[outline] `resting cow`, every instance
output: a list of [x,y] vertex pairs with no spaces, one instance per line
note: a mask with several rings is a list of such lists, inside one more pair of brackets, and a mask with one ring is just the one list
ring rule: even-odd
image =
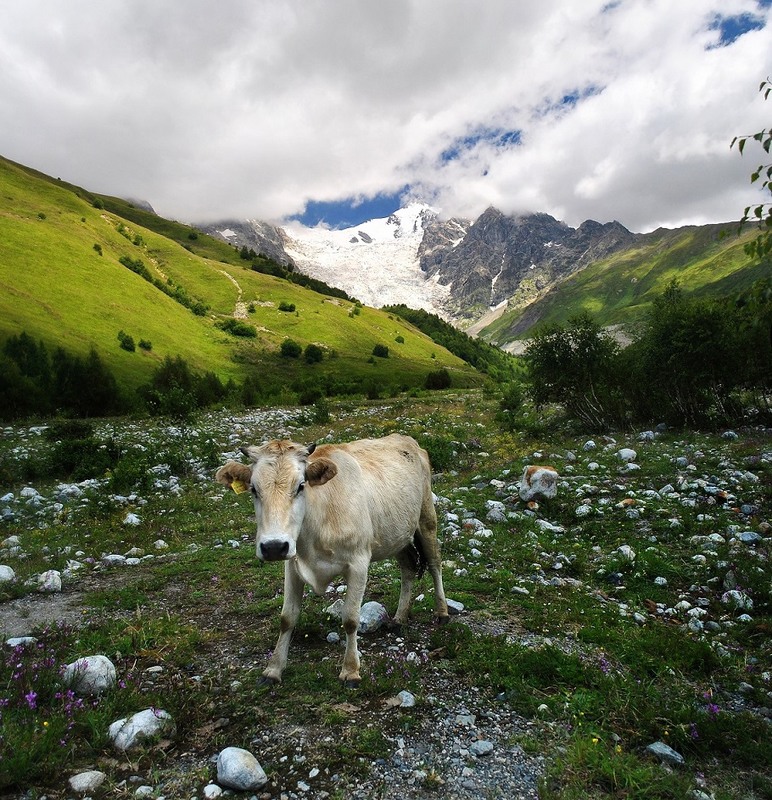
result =
[[282,439],[242,449],[252,462],[248,465],[230,460],[216,472],[215,479],[222,484],[251,490],[257,523],[256,544],[258,559],[285,562],[284,593],[279,640],[263,674],[265,682],[278,683],[285,667],[292,633],[299,616],[304,584],[309,584],[316,594],[322,594],[333,577],[343,575],[347,583],[342,619],[347,640],[340,680],[353,687],[360,683],[360,664],[357,642],[359,613],[365,591],[370,562],[396,557],[401,570],[401,589],[395,621],[399,624],[407,623],[414,579],[427,566],[434,584],[436,614],[440,622],[448,621],[448,610],[443,587],[436,517],[431,488],[431,471],[427,453],[410,437],[394,434],[381,439],[356,441],[337,445],[306,446]]

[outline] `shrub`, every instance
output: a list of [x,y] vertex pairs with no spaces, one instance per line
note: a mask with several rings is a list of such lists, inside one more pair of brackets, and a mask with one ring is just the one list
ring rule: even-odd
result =
[[139,339],[138,346],[142,349],[146,351],[152,351],[152,344],[149,340]]
[[304,352],[304,358],[307,363],[320,363],[323,359],[323,349],[314,343],[307,345]]
[[233,335],[246,338],[256,338],[257,332],[253,326],[234,318],[228,318],[228,319],[216,322],[214,326]]
[[302,352],[302,348],[300,344],[291,339],[286,339],[281,343],[280,350],[281,356],[285,358],[299,358]]
[[125,350],[129,352],[134,352],[136,348],[134,340],[132,336],[128,334],[121,330],[118,334],[117,337],[120,343],[120,347]]
[[93,245],[93,249],[101,256],[103,255],[103,249],[101,245],[102,244],[96,243]]
[[381,358],[389,358],[389,349],[386,345],[378,344],[373,348],[372,355]]
[[399,344],[404,344],[405,340],[403,336],[398,334],[395,338],[395,342]]
[[425,388],[428,390],[438,390],[450,388],[452,381],[449,372],[445,368],[428,373],[425,380]]
[[286,312],[295,312],[296,308],[295,304],[286,302],[281,300],[278,307],[279,311]]
[[453,466],[457,460],[454,443],[449,439],[442,436],[425,436],[418,440],[420,444],[427,452],[433,470],[440,472],[444,471]]

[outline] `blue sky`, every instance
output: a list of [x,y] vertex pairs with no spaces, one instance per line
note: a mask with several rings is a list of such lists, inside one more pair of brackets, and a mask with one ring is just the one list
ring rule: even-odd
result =
[[736,219],[759,195],[748,179],[757,156],[729,149],[733,137],[769,127],[770,109],[758,92],[758,84],[772,73],[772,0],[485,0],[391,0],[375,3],[344,0],[188,0],[183,25],[176,0],[141,0],[112,4],[91,0],[3,0],[0,4],[0,117],[13,122],[0,127],[0,155],[99,192],[146,200],[162,215],[193,223],[248,218],[277,223],[292,219],[339,228],[389,214],[407,199],[423,199],[448,216],[475,217],[491,204],[506,213],[547,212],[575,227],[587,219],[618,221],[635,231]]

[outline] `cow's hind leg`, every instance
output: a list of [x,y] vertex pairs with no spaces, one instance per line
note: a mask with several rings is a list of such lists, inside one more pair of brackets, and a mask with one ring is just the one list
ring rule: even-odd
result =
[[397,554],[397,560],[401,573],[401,585],[399,601],[395,616],[395,623],[402,626],[408,622],[409,612],[412,599],[413,584],[419,570],[419,554],[414,545],[410,545]]
[[416,544],[420,548],[433,581],[435,597],[435,613],[440,624],[445,623],[449,620],[447,603],[443,585],[440,546],[437,535],[437,519],[431,493],[427,492],[424,498],[419,519],[419,528],[416,534]]
[[282,674],[287,662],[289,648],[293,632],[300,613],[304,583],[293,562],[285,562],[284,597],[281,615],[280,632],[274,651],[264,672],[261,682],[265,684],[274,684],[281,681]]

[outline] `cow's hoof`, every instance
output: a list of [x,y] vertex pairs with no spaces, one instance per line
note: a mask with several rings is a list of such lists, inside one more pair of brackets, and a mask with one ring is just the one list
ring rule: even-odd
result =
[[345,688],[350,689],[358,689],[361,683],[361,679],[347,679],[343,682]]
[[257,682],[257,689],[266,689],[271,688],[279,684],[279,680],[275,678],[267,676],[262,676]]
[[449,615],[443,615],[445,616],[441,616],[437,617],[437,623],[440,625],[445,625],[449,623],[450,619]]

